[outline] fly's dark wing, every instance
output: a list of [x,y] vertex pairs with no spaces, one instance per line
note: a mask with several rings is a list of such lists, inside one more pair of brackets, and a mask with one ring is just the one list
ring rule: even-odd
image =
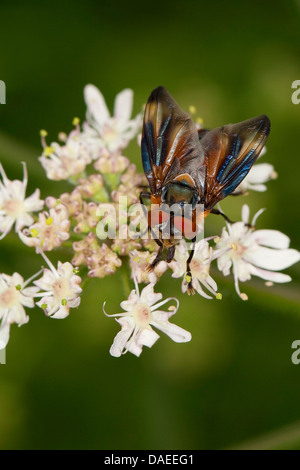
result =
[[158,87],[151,94],[145,108],[142,139],[142,160],[145,173],[150,185],[151,193],[159,192],[163,185],[177,176],[186,173],[190,174],[202,165],[203,161],[203,155],[199,141],[197,131],[195,125],[188,115],[180,108],[172,97],[164,87]]
[[206,209],[211,209],[218,202],[233,192],[236,188],[246,176],[260,153],[267,140],[270,130],[270,122],[267,116],[263,115],[235,124],[230,124],[207,132],[201,139],[201,143],[204,153],[204,165],[206,169],[203,200]]

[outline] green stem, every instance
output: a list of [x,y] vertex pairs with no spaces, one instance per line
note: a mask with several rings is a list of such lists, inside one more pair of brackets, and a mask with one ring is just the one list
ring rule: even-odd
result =
[[68,241],[64,241],[62,244],[63,247],[72,247],[73,243],[74,242]]
[[117,189],[117,188],[120,183],[120,181],[121,173],[105,173],[107,174],[103,174],[103,177],[105,185],[109,190],[109,195],[113,190]]
[[93,278],[87,277],[82,281],[81,286],[81,288],[84,289],[87,285],[92,279]]
[[85,178],[86,177],[86,173],[84,172],[82,172],[74,176],[68,178],[68,180],[67,180],[71,185],[76,186],[78,184],[78,180],[81,178]]
[[124,296],[128,298],[129,295],[131,291],[130,282],[130,278],[128,261],[124,259],[123,259],[121,267],[119,269],[121,277],[122,284],[123,288]]

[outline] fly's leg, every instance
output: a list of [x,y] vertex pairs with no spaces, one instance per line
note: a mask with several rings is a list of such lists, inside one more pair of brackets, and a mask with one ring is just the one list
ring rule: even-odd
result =
[[192,285],[192,276],[190,268],[190,264],[194,255],[195,249],[196,236],[192,240],[193,245],[186,265],[186,271],[185,278],[188,283],[187,290],[188,294],[190,295],[195,293],[194,289]]
[[169,247],[167,251],[166,259],[167,263],[169,263],[173,260],[175,252],[175,250],[176,246],[174,245],[170,247]]
[[147,193],[149,192],[143,192],[143,190],[140,194],[139,198],[142,209],[147,220],[148,218],[148,212],[144,204],[143,199],[143,198],[150,199],[151,199],[151,194]]
[[[173,246],[169,246],[167,251],[166,258],[167,263],[169,263],[173,260],[176,246],[174,244]],[[170,213],[170,232],[169,236],[172,237],[173,237],[174,233],[174,213],[172,210]]]
[[[156,235],[150,226],[148,226],[148,231],[151,232],[153,238],[159,247],[159,249],[155,259],[154,260],[147,268],[148,273],[149,272],[153,271],[157,264],[161,261],[164,248],[164,246],[160,239],[157,238]],[[147,220],[148,220],[148,212],[143,202],[143,198],[151,199],[151,194],[142,191],[139,198],[141,203],[144,214]]]
[[[142,209],[147,222],[148,222],[148,212],[144,204],[143,199],[143,198],[150,199],[151,199],[151,194],[150,194],[147,192],[142,191],[140,194],[139,198]],[[135,238],[143,237],[145,234],[151,230],[149,226],[148,226],[146,230],[140,235],[137,237]],[[153,233],[152,234],[153,236]]]
[[234,223],[230,218],[229,220],[228,216],[218,209],[212,209],[211,212],[211,214],[221,215],[228,223],[232,224]]
[[164,251],[164,246],[162,242],[159,239],[155,238],[154,239],[155,241],[159,247],[159,249],[155,259],[154,260],[147,268],[147,269],[148,272],[152,272],[160,261],[161,261],[162,257],[163,249]]
[[[220,215],[230,224],[234,224],[235,222],[228,218],[228,216],[218,209],[212,209],[211,212],[213,214]],[[252,229],[254,228],[250,223],[246,223],[245,225],[250,228]]]
[[245,196],[249,194],[247,191],[237,191],[235,192],[230,194],[230,196],[235,196],[233,197],[238,196]]

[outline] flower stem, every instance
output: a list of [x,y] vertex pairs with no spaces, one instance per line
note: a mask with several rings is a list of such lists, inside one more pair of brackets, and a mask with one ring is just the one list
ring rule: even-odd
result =
[[124,296],[127,297],[128,297],[131,291],[130,285],[130,281],[129,266],[127,260],[123,259],[122,265],[121,266],[119,270],[121,277],[122,284],[123,288]]
[[86,277],[81,283],[81,287],[83,290],[86,286],[91,280],[91,279],[90,277]]

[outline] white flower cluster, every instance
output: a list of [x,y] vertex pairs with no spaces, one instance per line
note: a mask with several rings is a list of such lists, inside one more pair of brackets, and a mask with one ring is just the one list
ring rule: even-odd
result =
[[[121,302],[121,308],[126,312],[107,316],[116,317],[117,322],[121,325],[121,330],[117,335],[110,350],[112,356],[118,357],[129,351],[137,356],[141,354],[143,346],[151,347],[157,340],[160,336],[153,330],[152,326],[168,335],[174,342],[187,342],[191,340],[191,334],[177,325],[169,322],[169,318],[177,312],[179,305],[177,298],[169,298],[162,301],[162,293],[154,293],[154,284],[150,283],[139,294],[139,289],[136,277],[134,276],[135,289],[131,291],[128,300]],[[170,306],[168,312],[158,309],[171,300],[175,300],[176,306]]]
[[[250,223],[250,211],[248,205],[243,205],[241,221],[226,224],[220,236],[206,238],[196,243],[194,255],[190,264],[190,274],[186,275],[186,266],[189,253],[187,242],[183,239],[176,247],[174,258],[170,263],[161,260],[152,272],[147,269],[156,256],[157,246],[152,239],[123,237],[137,217],[128,215],[128,205],[138,202],[141,189],[147,182],[123,153],[129,142],[139,134],[142,121],[141,113],[132,119],[133,91],[126,88],[116,96],[113,115],[110,114],[101,92],[94,85],[86,85],[84,95],[87,107],[86,120],[80,128],[78,117],[73,119],[74,128],[68,135],[60,132],[59,141],[46,145],[47,131],[41,131],[43,151],[39,159],[49,180],[65,180],[74,185],[72,191],[62,194],[59,199],[49,196],[45,200],[46,209],[38,188],[31,196],[25,197],[28,179],[25,162],[23,181],[10,181],[0,163],[0,239],[4,238],[14,226],[21,242],[35,249],[36,253],[42,256],[47,266],[26,281],[19,273],[0,274],[0,349],[5,348],[9,340],[10,326],[14,323],[20,326],[28,322],[29,318],[25,310],[37,306],[52,318],[62,319],[69,315],[70,309],[79,307],[82,279],[112,275],[124,262],[129,264],[134,285],[128,299],[121,303],[122,313],[107,316],[115,317],[121,328],[110,349],[111,355],[117,357],[129,351],[138,357],[141,353],[143,346],[152,347],[159,337],[157,330],[163,332],[176,342],[187,342],[191,340],[191,333],[169,321],[179,308],[179,302],[175,297],[162,300],[163,294],[154,292],[154,287],[167,270],[171,269],[173,278],[182,278],[181,288],[183,293],[193,291],[206,299],[223,298],[211,273],[211,266],[214,261],[218,269],[224,276],[233,275],[236,292],[243,301],[249,298],[240,288],[240,284],[256,276],[266,281],[267,285],[289,282],[292,278],[282,271],[300,260],[300,252],[290,248],[290,238],[276,230],[255,230],[255,224],[262,210],[258,211]],[[245,194],[250,190],[265,191],[267,182],[277,176],[273,166],[267,163],[257,163],[235,191],[236,195]],[[107,205],[118,215],[119,225],[114,227],[117,237],[113,240],[104,240],[97,238],[97,229],[99,209],[104,215]],[[59,262],[56,269],[45,253],[66,247],[72,247],[72,258],[67,262]],[[160,309],[170,301],[175,302],[166,311]],[[107,213],[101,221],[110,225],[110,217]],[[123,197],[129,202],[118,204]],[[142,290],[139,284],[147,284]]]
[[0,233],[1,231],[0,239],[4,238],[9,232],[15,223],[15,231],[18,232],[24,227],[32,224],[34,220],[32,214],[32,212],[40,211],[44,205],[44,201],[40,200],[40,190],[36,189],[32,195],[26,198],[26,191],[28,179],[27,171],[25,163],[23,164],[24,170],[24,177],[23,182],[18,180],[10,181],[7,177],[5,172],[0,162],[0,174],[2,178],[2,182],[0,179]]
[[133,92],[129,89],[125,89],[116,96],[114,108],[114,115],[111,116],[107,107],[103,96],[99,90],[93,85],[87,85],[84,91],[84,95],[87,107],[86,120],[83,124],[83,130],[80,129],[78,118],[74,118],[73,123],[76,127],[68,136],[61,132],[59,136],[64,145],[54,142],[48,147],[45,138],[47,134],[46,131],[41,131],[42,141],[44,151],[39,159],[46,172],[48,179],[53,180],[64,180],[73,178],[83,174],[87,165],[94,161],[94,168],[102,166],[107,159],[116,158],[120,160],[126,158],[121,155],[122,150],[127,147],[130,141],[137,133],[141,127],[142,117],[139,113],[133,120],[131,118],[133,103]]
[[[36,279],[40,272],[25,281],[19,273],[15,273],[11,276],[4,274],[0,274],[0,349],[5,348],[9,339],[10,325],[15,323],[20,326],[28,322],[29,318],[24,308],[32,308],[36,305],[42,309],[46,315],[52,318],[62,319],[69,315],[70,309],[80,306],[81,277],[77,275],[78,268],[69,262],[61,263],[59,260],[57,270],[53,265],[45,253],[63,245],[70,238],[71,214],[70,205],[77,205],[78,213],[82,208],[76,195],[69,205],[64,198],[62,202],[50,197],[45,200],[49,210],[44,210],[44,201],[40,199],[40,190],[36,189],[32,195],[26,198],[26,191],[28,179],[26,166],[23,162],[24,174],[23,181],[8,179],[0,163],[0,239],[4,238],[15,224],[15,230],[23,243],[36,249],[37,253],[42,255],[48,266],[40,279]],[[105,168],[110,172],[113,163],[116,172],[127,168],[130,162],[120,154],[140,129],[142,118],[140,113],[132,120],[133,90],[126,89],[119,93],[115,99],[114,116],[110,115],[101,92],[94,85],[86,85],[84,92],[87,107],[86,120],[81,131],[78,118],[73,119],[74,128],[68,136],[64,133],[59,134],[60,143],[54,142],[47,146],[46,140],[47,132],[42,129],[41,136],[43,152],[39,160],[45,170],[47,178],[51,180],[68,180],[73,182],[85,176],[86,166],[94,162],[94,169]],[[100,175],[92,175],[83,187],[95,197],[95,186],[102,198],[105,193]],[[106,265],[104,272],[115,271],[108,266],[121,264],[114,253],[108,253],[101,249],[102,264]],[[91,219],[90,208],[86,207],[87,214]],[[99,274],[99,259],[97,259],[98,269]],[[81,225],[87,222],[83,219]]]
[[[29,318],[26,314],[24,307],[32,308],[36,305],[43,309],[46,315],[55,318],[64,318],[69,315],[70,309],[76,307],[80,304],[80,299],[79,295],[82,290],[80,286],[81,279],[78,275],[74,274],[74,267],[68,262],[64,263],[58,262],[57,270],[43,252],[41,253],[49,268],[43,268],[43,276],[39,279],[33,280],[41,274],[41,270],[25,282],[21,274],[15,273],[11,276],[4,274],[0,274],[0,317],[1,321],[0,332],[0,349],[5,348],[9,340],[10,328],[11,324],[15,323],[20,326],[28,322]],[[38,302],[34,301],[37,297],[42,299]],[[29,286],[30,282],[35,285]]]

